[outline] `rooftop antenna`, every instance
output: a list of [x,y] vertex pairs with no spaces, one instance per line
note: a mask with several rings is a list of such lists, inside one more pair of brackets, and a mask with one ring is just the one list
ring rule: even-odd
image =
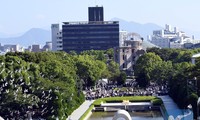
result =
[[95,6],[98,7],[98,5],[97,0],[95,0]]
[[95,6],[98,7],[98,2],[97,1],[99,0],[95,0]]

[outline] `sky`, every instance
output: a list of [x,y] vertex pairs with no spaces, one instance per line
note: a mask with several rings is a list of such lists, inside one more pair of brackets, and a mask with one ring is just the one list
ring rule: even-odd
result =
[[113,18],[118,18],[123,19],[127,21],[132,21],[144,24],[147,23],[154,23],[163,27],[167,24],[169,24],[175,27],[187,29],[195,31],[200,31],[200,13],[199,15],[200,7],[200,0],[0,0],[0,33],[13,34],[21,33],[26,31],[32,28],[45,28],[50,30],[51,24],[56,23],[60,23],[68,21],[88,21],[88,7],[93,6],[99,5],[104,7],[104,20],[109,20]]

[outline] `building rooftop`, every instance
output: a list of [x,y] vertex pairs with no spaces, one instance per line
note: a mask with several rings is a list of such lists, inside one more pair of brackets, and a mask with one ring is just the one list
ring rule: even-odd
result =
[[90,24],[119,24],[119,21],[74,21],[70,22],[63,22],[63,24],[68,25],[78,25],[87,24],[85,25]]

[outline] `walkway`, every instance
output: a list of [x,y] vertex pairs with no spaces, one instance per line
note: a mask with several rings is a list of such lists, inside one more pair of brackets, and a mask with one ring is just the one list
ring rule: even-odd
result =
[[159,96],[162,100],[164,104],[166,110],[169,116],[170,115],[172,115],[175,119],[178,115],[182,115],[183,113],[181,109],[180,110],[174,101],[173,101],[171,97],[167,95],[168,96]]
[[95,100],[87,100],[78,108],[69,116],[67,120],[78,120],[89,107],[94,101]]

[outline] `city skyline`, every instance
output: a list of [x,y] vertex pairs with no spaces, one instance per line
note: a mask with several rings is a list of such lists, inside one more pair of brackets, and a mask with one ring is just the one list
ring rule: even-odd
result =
[[50,29],[50,25],[53,23],[60,23],[66,21],[88,21],[88,7],[98,5],[104,7],[105,16],[105,20],[109,20],[116,17],[129,21],[137,22],[142,24],[149,23],[154,23],[163,26],[166,24],[170,24],[177,27],[191,30],[195,31],[199,31],[200,23],[199,24],[200,16],[197,12],[200,11],[199,5],[200,1],[195,0],[189,1],[184,1],[178,0],[174,1],[170,0],[162,0],[164,1],[157,0],[153,0],[149,1],[141,0],[140,1],[136,0],[116,1],[112,0],[107,1],[105,0],[84,0],[86,1],[78,0],[69,1],[63,0],[57,1],[53,0],[49,1],[50,0],[30,0],[28,1],[24,0],[10,1],[12,0],[0,1],[0,11],[1,16],[0,23],[0,33],[13,34],[21,33],[26,31],[31,28],[46,28]]

